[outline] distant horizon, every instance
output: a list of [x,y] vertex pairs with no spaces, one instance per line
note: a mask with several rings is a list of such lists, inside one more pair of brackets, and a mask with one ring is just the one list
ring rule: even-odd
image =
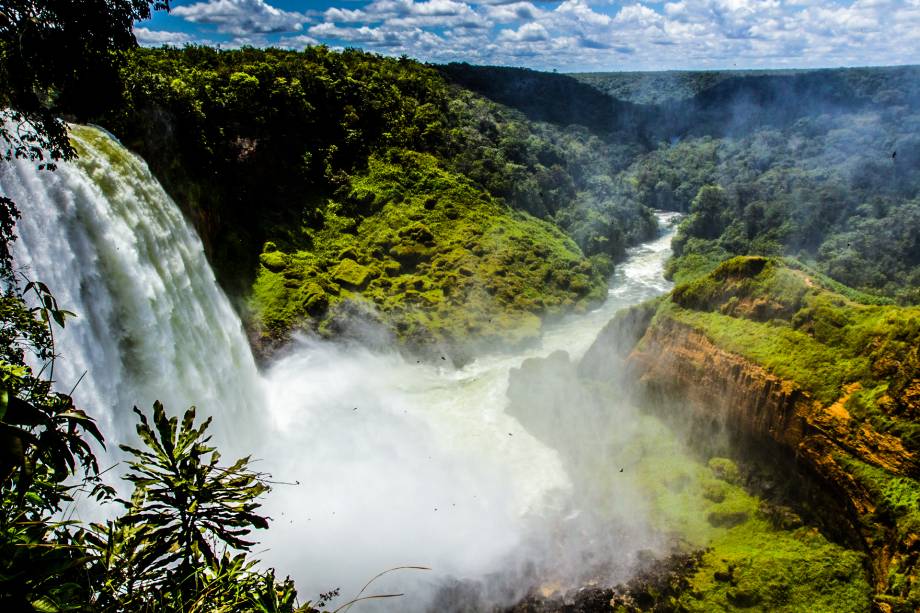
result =
[[676,73],[744,73],[787,72],[809,72],[843,70],[878,69],[920,68],[920,63],[890,64],[860,65],[846,66],[842,65],[828,66],[805,67],[750,68],[722,67],[691,69],[672,68],[674,69],[594,70],[577,71],[550,70],[518,66],[495,64],[477,64],[459,61],[461,62],[423,62],[430,65],[447,65],[453,63],[467,63],[473,66],[492,68],[518,69],[565,75],[612,74],[653,74]]
[[530,0],[248,0],[174,0],[171,13],[157,12],[151,20],[134,24],[138,41],[145,46],[200,44],[230,48],[245,46],[301,49],[309,45],[324,44],[334,49],[355,48],[388,56],[406,55],[427,63],[463,62],[569,73],[824,69],[915,65],[920,54],[920,0],[843,0],[831,2],[812,0]]
[[322,43],[295,48],[276,45],[247,45],[236,47],[225,47],[221,43],[199,42],[190,42],[181,44],[139,44],[143,47],[154,49],[166,47],[180,49],[186,46],[208,47],[221,51],[228,52],[244,48],[271,49],[300,52],[312,47],[325,46],[333,51],[340,52],[350,49],[392,58],[404,56],[413,61],[428,65],[436,66],[454,64],[467,64],[478,67],[523,70],[545,73],[565,75],[609,74],[652,74],[675,73],[754,73],[777,72],[811,72],[841,70],[920,68],[920,62],[895,64],[865,64],[814,66],[757,67],[743,68],[733,67],[621,69],[566,70],[538,68],[522,65],[477,63],[464,60],[431,61],[405,54],[389,55],[376,50],[357,47],[336,47]]

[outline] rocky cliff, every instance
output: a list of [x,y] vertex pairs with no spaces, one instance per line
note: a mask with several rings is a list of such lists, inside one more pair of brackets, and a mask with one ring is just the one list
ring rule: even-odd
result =
[[920,587],[917,576],[920,553],[920,487],[918,483],[917,392],[919,388],[917,354],[920,309],[878,304],[844,288],[833,288],[795,263],[759,258],[735,258],[705,277],[678,287],[666,299],[654,305],[644,305],[612,322],[586,357],[581,370],[596,379],[624,374],[638,382],[642,405],[666,408],[671,417],[693,424],[697,434],[725,430],[748,448],[768,448],[779,466],[785,460],[824,492],[818,511],[835,537],[856,542],[868,555],[870,577],[876,591],[875,608],[881,611],[909,611],[920,607]]

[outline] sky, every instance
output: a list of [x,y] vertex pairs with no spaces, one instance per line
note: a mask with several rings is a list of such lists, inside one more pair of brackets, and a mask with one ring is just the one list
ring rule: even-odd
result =
[[920,0],[679,0],[675,1],[555,0],[173,0],[171,13],[158,12],[151,20],[134,24],[139,43],[149,46],[201,43],[229,48],[247,45],[300,49],[307,45],[324,44],[333,48],[352,47],[391,56],[405,55],[427,62],[465,61],[476,64],[515,66],[572,72],[637,70],[791,68],[911,64],[920,63]]

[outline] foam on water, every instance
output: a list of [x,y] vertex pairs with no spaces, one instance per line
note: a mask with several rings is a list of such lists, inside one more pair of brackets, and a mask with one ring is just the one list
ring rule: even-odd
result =
[[[628,572],[627,556],[655,543],[641,520],[628,519],[618,509],[635,508],[633,494],[624,490],[602,505],[610,511],[599,519],[588,512],[584,485],[566,461],[574,452],[538,441],[506,409],[509,372],[530,357],[545,356],[560,348],[580,357],[615,311],[668,290],[661,268],[669,253],[670,231],[632,251],[613,276],[608,302],[592,312],[566,318],[547,329],[541,343],[516,353],[488,353],[458,370],[408,361],[396,352],[386,353],[301,337],[265,373],[258,373],[237,316],[217,285],[198,238],[144,163],[109,136],[92,128],[76,128],[73,135],[81,158],[49,174],[20,161],[2,167],[0,186],[24,211],[14,255],[18,264],[51,287],[62,306],[80,314],[59,337],[58,348],[65,358],[56,365],[55,378],[65,392],[88,370],[74,397],[98,418],[110,441],[131,442],[134,422],[130,407],[162,399],[174,413],[193,403],[213,417],[224,456],[252,454],[279,481],[263,509],[274,519],[271,529],[260,537],[259,558],[295,578],[304,597],[341,586],[344,597],[356,593],[368,578],[395,565],[418,564],[433,568],[427,573],[392,573],[378,587],[408,592],[391,610],[425,610],[448,581],[469,581],[501,601],[520,596],[550,565],[579,567],[586,555],[608,557],[617,578]],[[666,226],[674,216],[662,213],[660,220]]]

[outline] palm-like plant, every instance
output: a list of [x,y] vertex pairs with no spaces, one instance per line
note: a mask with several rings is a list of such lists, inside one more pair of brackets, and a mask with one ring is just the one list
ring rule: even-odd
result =
[[[113,522],[95,525],[87,538],[94,561],[94,583],[97,587],[96,608],[100,610],[149,612],[172,610],[188,613],[241,612],[287,613],[315,611],[308,603],[298,609],[293,580],[277,580],[273,570],[259,571],[245,553],[253,543],[243,538],[254,528],[268,528],[267,519],[257,514],[259,496],[269,490],[263,475],[249,470],[249,456],[238,460],[228,468],[219,465],[220,455],[208,442],[209,419],[196,426],[194,406],[185,412],[181,422],[175,417],[168,417],[162,403],[155,402],[152,421],[135,407],[139,420],[137,431],[145,448],[120,446],[134,458],[128,464],[131,470],[125,478],[136,487],[130,500],[121,500],[128,512]],[[214,551],[222,543],[223,552]]]
[[195,427],[195,407],[186,410],[181,425],[176,417],[168,418],[162,403],[155,402],[152,427],[145,415],[135,407],[140,420],[136,430],[147,449],[121,445],[122,449],[135,457],[129,464],[131,471],[125,478],[136,486],[131,501],[126,503],[129,511],[120,521],[126,525],[146,526],[144,551],[138,561],[142,567],[154,572],[171,570],[184,579],[195,575],[194,570],[203,564],[217,564],[218,558],[213,547],[219,542],[238,550],[248,550],[254,543],[243,539],[254,528],[268,528],[268,520],[255,512],[261,505],[255,500],[270,489],[262,476],[249,470],[250,457],[241,458],[229,467],[219,466],[220,454],[208,443],[211,437],[205,434],[211,422],[210,418]]

